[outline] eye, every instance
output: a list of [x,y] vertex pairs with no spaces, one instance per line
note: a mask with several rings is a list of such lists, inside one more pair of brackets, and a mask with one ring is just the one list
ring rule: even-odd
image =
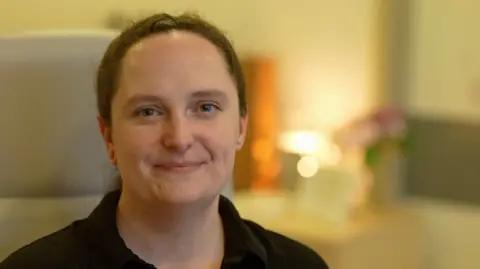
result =
[[148,117],[157,116],[161,114],[159,111],[153,108],[144,108],[137,110],[135,114],[138,116],[143,117]]
[[201,104],[199,108],[200,112],[208,113],[215,112],[215,111],[220,109],[219,108],[217,105],[209,103],[203,103],[205,104]]

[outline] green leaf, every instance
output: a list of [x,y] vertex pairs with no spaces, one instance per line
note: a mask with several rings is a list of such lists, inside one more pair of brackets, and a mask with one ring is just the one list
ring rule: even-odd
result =
[[372,146],[367,148],[365,152],[365,160],[366,164],[368,167],[372,167],[377,163],[380,158],[381,152],[381,148],[380,150],[379,144],[376,144]]
[[412,147],[413,142],[412,139],[412,135],[409,133],[407,133],[400,143],[400,149],[403,154],[407,154]]

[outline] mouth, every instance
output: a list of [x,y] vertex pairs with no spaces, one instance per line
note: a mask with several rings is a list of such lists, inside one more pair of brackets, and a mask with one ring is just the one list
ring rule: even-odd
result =
[[204,164],[203,162],[186,162],[184,163],[167,163],[155,164],[154,167],[156,169],[171,173],[190,173],[195,171],[201,168]]

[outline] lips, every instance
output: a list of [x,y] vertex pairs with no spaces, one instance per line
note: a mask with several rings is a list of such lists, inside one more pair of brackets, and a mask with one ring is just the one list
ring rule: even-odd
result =
[[199,169],[205,163],[199,162],[165,162],[167,163],[162,163],[156,164],[153,166],[157,169],[162,170],[166,172],[179,173],[187,173],[195,171]]

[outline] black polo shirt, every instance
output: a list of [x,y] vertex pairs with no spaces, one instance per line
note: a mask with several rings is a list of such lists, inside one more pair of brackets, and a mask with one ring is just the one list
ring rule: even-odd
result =
[[[118,231],[116,223],[116,210],[120,194],[118,190],[106,195],[101,202],[87,218],[75,222],[63,229],[40,239],[18,250],[12,254],[0,264],[0,269],[120,269],[154,269],[155,267],[143,261],[130,250],[126,246]],[[266,230],[253,222],[242,219],[232,203],[226,198],[222,196],[219,205],[219,212],[223,222],[225,234],[225,253],[221,269],[327,269],[328,267],[319,255],[309,248],[297,242],[276,233]]]

